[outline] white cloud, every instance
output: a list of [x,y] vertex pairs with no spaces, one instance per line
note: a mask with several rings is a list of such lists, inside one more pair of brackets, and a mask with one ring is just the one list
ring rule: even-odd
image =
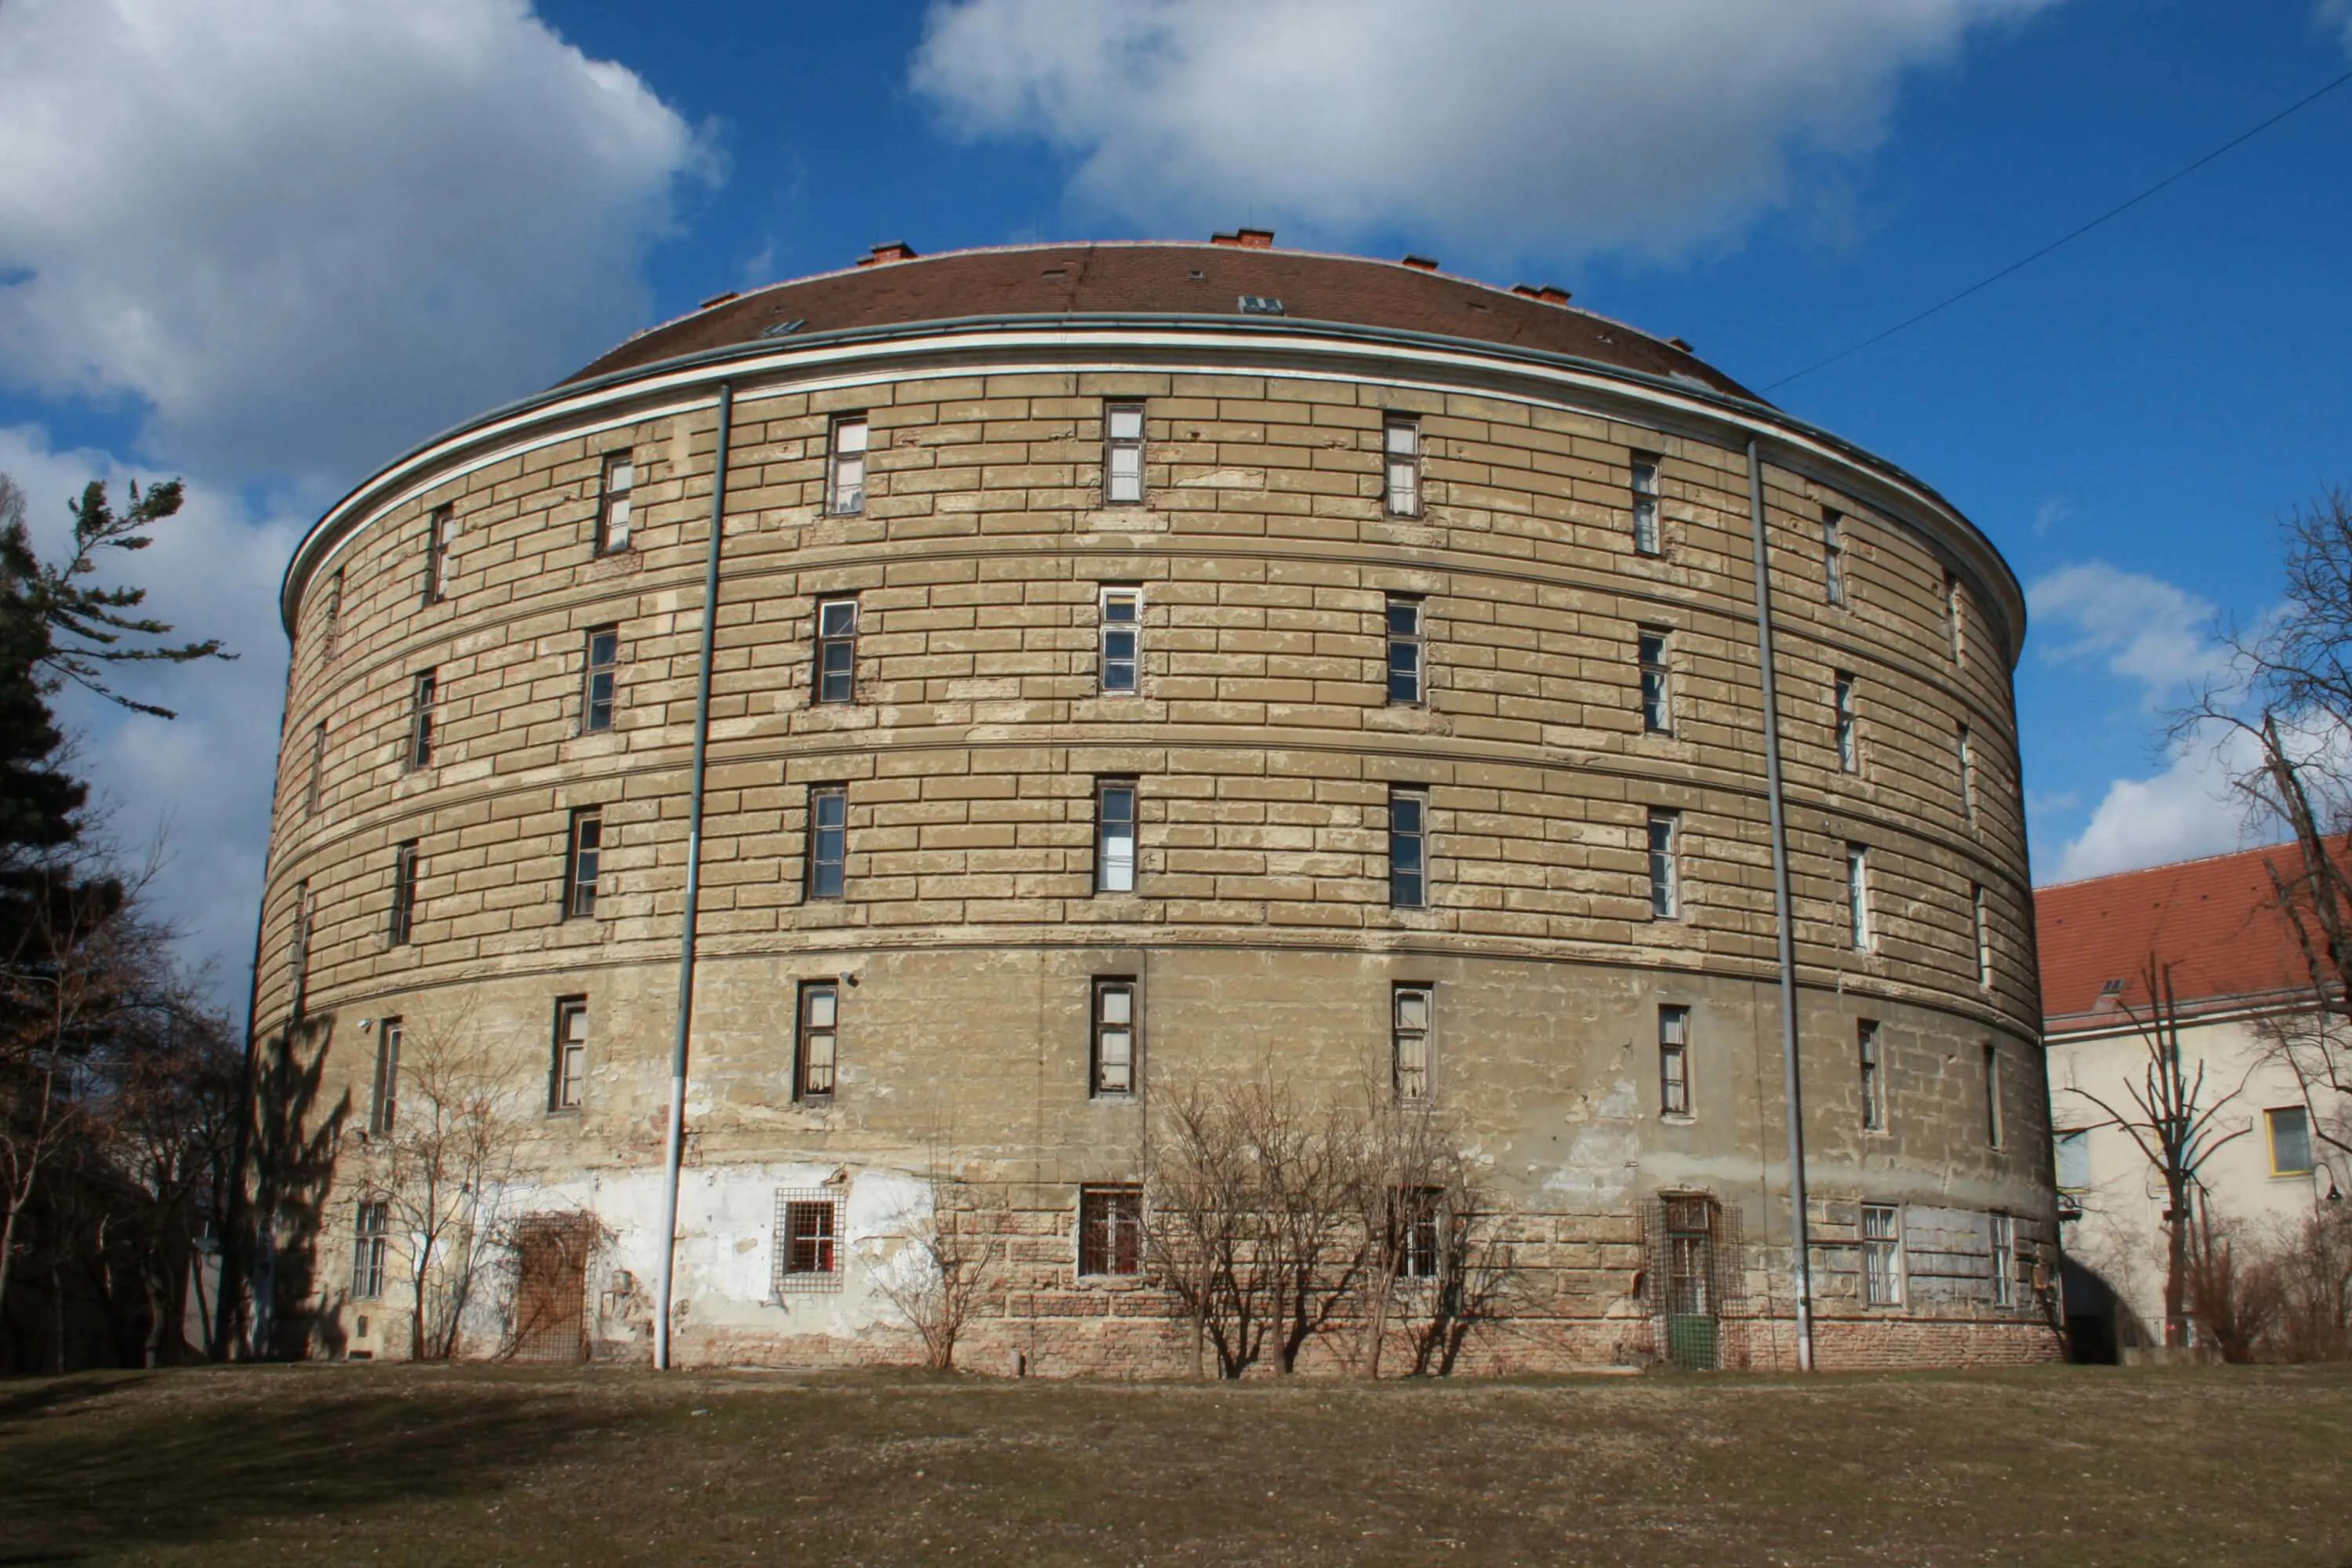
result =
[[5,0],[0,16],[0,378],[41,395],[132,398],[149,413],[143,450],[160,461],[212,472],[351,475],[454,420],[564,374],[635,325],[645,306],[636,270],[646,247],[667,228],[674,186],[707,163],[691,130],[625,68],[588,59],[513,0]]
[[969,134],[1037,135],[1079,158],[1074,194],[1095,206],[1158,225],[1229,225],[1246,216],[1342,235],[1383,224],[1506,245],[1673,253],[1797,196],[1794,166],[1855,160],[1876,145],[1896,83],[1906,71],[1950,60],[1974,28],[2042,8],[2038,0],[1614,0],[1570,5],[1543,0],[934,0],[912,81]]
[[2042,658],[2053,663],[2094,663],[2142,688],[2144,701],[2152,708],[2179,698],[2200,682],[2224,675],[2230,667],[2229,654],[2211,636],[2215,607],[2210,602],[2160,579],[2094,562],[2064,567],[2037,580],[2027,589],[2031,618]]
[[2352,52],[2352,0],[2320,0],[2316,13],[2317,19],[2321,25],[2337,31],[2347,50]]
[[2072,880],[2239,849],[2250,842],[2247,803],[2231,791],[2229,780],[2256,762],[2259,749],[2242,731],[2233,731],[2217,745],[2210,737],[2188,737],[2172,747],[2166,770],[2149,778],[2114,780],[2081,834],[2065,846],[2058,870],[2059,880]]

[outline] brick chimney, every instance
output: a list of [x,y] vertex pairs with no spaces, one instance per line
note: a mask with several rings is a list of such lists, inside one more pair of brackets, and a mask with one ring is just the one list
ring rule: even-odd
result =
[[863,267],[884,263],[916,259],[919,254],[905,241],[891,241],[875,245],[867,257],[861,258],[856,265]]
[[1408,255],[1402,258],[1402,266],[1419,270],[1433,272],[1439,269],[1440,263],[1435,259],[1417,255]]
[[1212,237],[1212,244],[1254,248],[1270,248],[1274,247],[1275,232],[1269,229],[1243,227],[1229,233],[1214,233]]

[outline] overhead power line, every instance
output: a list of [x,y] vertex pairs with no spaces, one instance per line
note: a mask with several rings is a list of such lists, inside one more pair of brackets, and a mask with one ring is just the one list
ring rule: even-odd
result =
[[2352,80],[2352,71],[2347,72],[2111,208],[2024,257],[1884,330],[1765,386],[1762,391],[1772,392],[1869,348],[1934,316],[2039,260],[2104,225],[2281,122]]

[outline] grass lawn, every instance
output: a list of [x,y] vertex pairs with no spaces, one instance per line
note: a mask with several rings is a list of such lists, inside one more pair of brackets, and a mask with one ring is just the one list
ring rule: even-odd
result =
[[2352,1565],[2352,1368],[2053,1369],[1973,1374],[1595,1378],[1497,1384],[1150,1385],[941,1381],[902,1375],[401,1367],[341,1364],[105,1374],[0,1384],[0,1563],[394,1564],[1095,1563],[2061,1564]]

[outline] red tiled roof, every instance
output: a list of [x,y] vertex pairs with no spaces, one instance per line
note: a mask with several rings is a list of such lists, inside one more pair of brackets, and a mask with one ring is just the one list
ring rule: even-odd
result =
[[1656,375],[1684,377],[1710,391],[1755,401],[1755,395],[1677,346],[1601,316],[1533,296],[1392,261],[1232,244],[1088,242],[969,250],[865,265],[729,297],[620,344],[569,379],[573,381],[643,367],[679,356],[755,342],[768,330],[798,320],[800,333],[888,326],[968,317],[1157,314],[1230,316],[1238,321],[1269,321],[1241,310],[1243,296],[1280,300],[1283,319],[1344,323],[1477,340],[1567,355]]
[[2305,988],[2310,979],[2290,925],[2276,906],[2271,867],[2292,878],[2300,862],[2294,846],[2278,846],[2037,889],[2034,894],[2045,1030],[2059,1033],[2123,1022],[2115,1004],[2100,1008],[2101,991],[2113,980],[2125,982],[2117,999],[2133,1009],[2144,1009],[2148,1000],[2144,973],[2151,954],[2170,966],[2176,1001],[2182,1005],[2260,996]]

